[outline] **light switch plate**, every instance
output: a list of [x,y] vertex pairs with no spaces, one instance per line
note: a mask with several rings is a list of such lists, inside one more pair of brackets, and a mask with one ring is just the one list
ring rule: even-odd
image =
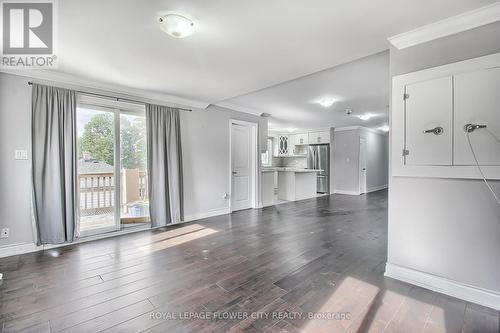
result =
[[28,158],[28,154],[27,150],[15,150],[15,159],[18,160],[27,160]]

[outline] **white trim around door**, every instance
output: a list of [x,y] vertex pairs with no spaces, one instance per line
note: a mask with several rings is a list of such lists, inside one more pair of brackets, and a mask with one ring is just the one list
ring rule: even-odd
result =
[[359,146],[358,169],[358,178],[359,194],[363,194],[367,193],[367,160],[366,149],[367,141],[366,137],[360,137],[359,140]]
[[[259,191],[258,180],[259,179],[258,174],[258,124],[256,123],[232,119],[230,119],[229,122],[229,212],[250,208],[258,208],[258,195]],[[233,143],[233,125],[247,127],[250,131],[250,149],[248,149],[249,173],[249,193],[250,203],[244,207],[235,207],[233,202],[234,188],[234,179],[235,167],[233,164]]]

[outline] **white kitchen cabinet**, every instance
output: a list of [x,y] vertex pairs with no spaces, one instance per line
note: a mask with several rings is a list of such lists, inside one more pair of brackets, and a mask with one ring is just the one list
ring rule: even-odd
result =
[[500,138],[500,69],[498,67],[454,75],[455,100],[454,103],[454,116],[455,120],[454,133],[454,165],[476,165],[467,140],[467,135],[463,128],[467,124],[476,124],[487,125],[486,129],[478,129],[468,135],[475,152],[480,165],[500,165],[500,143],[490,134],[493,133]]
[[268,170],[264,170],[266,171],[262,171],[261,178],[262,198],[262,202],[263,206],[267,206],[274,205],[274,194],[275,190],[274,183],[274,179],[276,172],[274,171]]
[[284,156],[289,155],[291,150],[290,149],[289,135],[279,135],[278,138],[278,155],[280,156]]
[[308,143],[311,144],[319,144],[330,143],[330,132],[328,131],[319,131],[317,132],[310,132],[308,135]]
[[308,134],[306,133],[297,133],[299,134],[295,134],[289,135],[289,155],[302,155],[306,154],[306,142],[308,142]]
[[299,134],[295,134],[295,138],[294,143],[296,145],[307,145],[309,142],[308,133],[297,133]]
[[281,170],[277,172],[278,176],[278,199],[289,201],[293,201],[317,197],[317,173],[313,171],[300,172],[294,171]]
[[441,78],[419,82],[407,85],[404,98],[406,102],[406,165],[452,165],[452,107],[453,103],[452,80],[452,76]]
[[287,155],[295,155],[296,145],[297,136],[296,134],[293,134],[289,135],[288,145],[289,147],[289,154]]

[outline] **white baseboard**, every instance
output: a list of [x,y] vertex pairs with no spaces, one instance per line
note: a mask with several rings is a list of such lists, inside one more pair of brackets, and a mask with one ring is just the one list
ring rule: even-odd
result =
[[202,212],[190,214],[185,215],[184,218],[183,222],[188,222],[205,218],[223,215],[229,214],[230,212],[229,208],[225,208],[209,210],[204,212]]
[[[354,195],[359,195],[362,194],[358,191],[349,191],[334,189],[333,192],[335,194]],[[377,191],[388,188],[388,185],[386,184],[384,185],[376,186],[368,188],[366,193],[374,192]]]
[[360,192],[358,191],[349,191],[334,189],[333,192],[334,194],[338,194],[353,195],[360,195]]
[[367,189],[367,193],[373,192],[389,188],[387,184],[384,185],[370,187]]
[[19,244],[15,244],[3,246],[0,247],[0,258],[12,256],[17,255],[34,252],[41,250],[43,250],[43,246],[38,246],[33,243],[17,243]]
[[493,309],[500,310],[500,293],[451,280],[431,274],[412,269],[394,264],[386,263],[385,276],[389,277],[412,284],[437,292],[444,294],[470,302],[482,305]]

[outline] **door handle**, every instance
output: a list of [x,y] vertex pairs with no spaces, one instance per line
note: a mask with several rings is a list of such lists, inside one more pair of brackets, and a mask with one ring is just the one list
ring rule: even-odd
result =
[[444,130],[443,127],[439,126],[432,129],[428,129],[423,131],[424,134],[433,133],[435,135],[439,135],[443,134]]
[[232,174],[235,175],[237,174],[237,171],[232,171]]
[[473,124],[466,124],[464,127],[464,131],[468,133],[470,133],[476,130],[477,129],[487,128],[487,125]]

